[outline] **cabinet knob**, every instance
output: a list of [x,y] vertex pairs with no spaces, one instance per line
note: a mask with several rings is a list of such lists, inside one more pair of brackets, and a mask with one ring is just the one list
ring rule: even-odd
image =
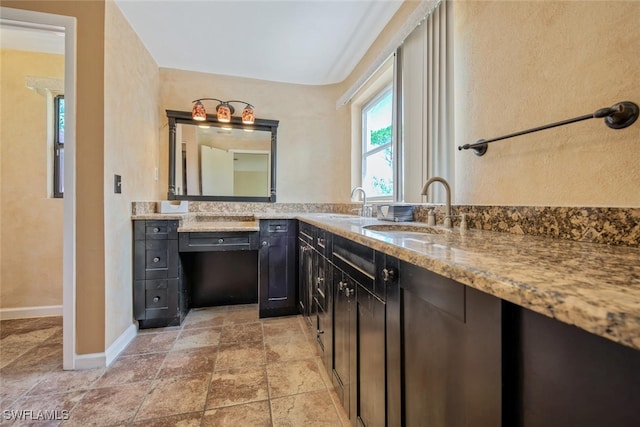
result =
[[156,227],[152,230],[157,233],[158,232],[160,231],[160,228],[158,227]]
[[161,299],[159,298],[161,297],[157,296],[153,298],[153,302],[157,302]]
[[348,297],[352,296],[355,293],[355,289],[351,289],[347,287],[345,289],[345,296]]
[[223,238],[219,238],[218,241],[219,245],[220,244],[224,243],[224,239]]
[[322,330],[318,329],[317,332],[317,336],[319,336],[323,334],[324,334],[324,330]]
[[384,268],[382,271],[382,278],[384,282],[388,282],[393,281],[396,279],[397,275],[396,269],[394,268]]
[[267,241],[263,241],[262,244],[262,246],[267,246],[268,244],[268,242]]
[[345,285],[341,280],[338,285],[339,289],[339,291],[343,291]]
[[160,261],[160,258],[158,257],[154,257],[153,260],[154,263],[156,263]]

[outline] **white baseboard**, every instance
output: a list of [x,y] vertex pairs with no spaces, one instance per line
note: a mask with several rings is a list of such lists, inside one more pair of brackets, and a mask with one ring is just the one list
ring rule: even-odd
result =
[[42,306],[28,307],[6,308],[0,308],[0,320],[16,319],[40,317],[57,316],[62,316],[63,312],[63,305],[57,305],[53,306]]
[[78,355],[79,354],[74,355],[74,370],[86,370],[106,367],[106,357],[104,352],[99,353],[95,353]]
[[137,330],[136,325],[132,324],[113,342],[105,352],[79,355],[75,354],[75,370],[84,370],[108,367],[137,335]]
[[109,347],[105,352],[106,356],[106,366],[109,366],[119,355],[136,336],[137,334],[137,328],[135,324],[131,324]]

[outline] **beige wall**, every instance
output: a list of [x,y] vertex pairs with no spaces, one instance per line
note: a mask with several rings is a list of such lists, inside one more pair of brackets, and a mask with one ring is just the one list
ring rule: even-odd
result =
[[47,98],[46,92],[36,92],[25,85],[27,76],[64,79],[64,56],[3,49],[0,53],[1,74],[0,135],[1,166],[0,181],[2,196],[0,203],[2,218],[0,225],[2,256],[0,260],[0,308],[15,308],[62,305],[62,200],[48,197],[47,182],[53,178],[50,174],[52,148],[47,143],[47,125],[48,103],[52,102],[51,95]]
[[[109,0],[106,4],[105,43],[105,145],[104,149],[105,259],[105,275],[106,347],[113,343],[133,322],[132,305],[132,245],[131,202],[135,200],[152,200],[161,198],[153,173],[158,165],[158,145],[160,121],[157,112],[159,88],[159,68],[115,4]],[[113,181],[115,173],[122,177],[122,194],[114,194]]]
[[[640,180],[640,121],[625,130],[611,130],[600,120],[591,120],[491,144],[485,157],[477,157],[470,151],[458,152],[456,146],[586,114],[624,100],[640,103],[640,25],[640,2],[474,1],[454,1],[455,141],[450,141],[455,157],[455,189],[454,202],[458,204],[586,206],[639,206],[640,200],[637,184]],[[341,85],[344,91],[356,81],[379,55],[420,2],[406,0],[396,14],[349,77]],[[339,112],[350,113],[346,107]]]
[[105,330],[104,209],[104,35],[104,1],[100,0],[80,2],[76,1],[29,1],[1,0],[0,6],[77,17],[76,122],[76,315],[76,353],[81,354],[101,352],[105,350]]
[[[624,100],[640,102],[640,2],[460,2],[455,3],[456,146],[586,114]],[[640,121],[625,130],[610,130],[599,118],[494,143],[482,158],[469,152],[456,152],[456,203],[463,204],[640,207]]]
[[[340,85],[308,86],[269,82],[257,80],[161,68],[161,114],[166,125],[165,109],[190,111],[194,98],[213,97],[221,99],[238,99],[253,103],[258,118],[279,120],[277,154],[277,202],[343,202],[348,200],[350,189],[350,150],[348,130],[348,109],[336,110],[335,103],[340,94]],[[167,178],[168,131],[165,125],[160,136],[162,175],[161,186],[166,198]],[[205,101],[205,107],[211,113],[215,108],[215,101]]]

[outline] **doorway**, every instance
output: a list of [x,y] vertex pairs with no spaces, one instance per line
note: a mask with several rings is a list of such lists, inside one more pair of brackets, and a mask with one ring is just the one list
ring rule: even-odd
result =
[[[64,36],[64,120],[65,124],[64,143],[64,173],[62,178],[64,189],[62,220],[62,286],[63,348],[63,369],[68,370],[75,369],[75,252],[75,139],[75,72],[76,54],[75,50],[76,26],[76,19],[71,17],[2,7],[0,11],[3,25],[12,24],[27,30],[32,29],[47,30],[62,32]],[[37,311],[39,307],[30,307]]]

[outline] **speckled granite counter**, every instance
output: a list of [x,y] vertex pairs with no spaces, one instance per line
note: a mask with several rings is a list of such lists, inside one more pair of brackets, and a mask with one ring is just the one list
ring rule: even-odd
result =
[[212,232],[259,231],[259,219],[295,219],[296,213],[265,213],[253,215],[254,214],[238,213],[215,214],[205,213],[169,214],[148,213],[146,214],[133,215],[131,219],[138,220],[180,220],[177,232]]
[[627,247],[614,247],[605,245],[478,230],[455,231],[435,234],[399,233],[395,235],[368,230],[362,227],[371,224],[390,224],[373,219],[324,214],[301,214],[299,219],[380,251],[510,302],[633,348],[640,350],[640,249]]
[[611,340],[640,350],[640,248],[616,246],[472,229],[461,232],[457,229],[450,233],[416,235],[412,233],[391,235],[365,229],[365,225],[390,223],[371,219],[333,213],[260,212],[249,221],[232,221],[243,213],[215,214],[216,219],[203,220],[209,214],[196,212],[185,214],[136,214],[131,219],[180,219],[179,232],[234,231],[258,231],[260,219],[299,219],[459,282],[547,316],[578,327]]

